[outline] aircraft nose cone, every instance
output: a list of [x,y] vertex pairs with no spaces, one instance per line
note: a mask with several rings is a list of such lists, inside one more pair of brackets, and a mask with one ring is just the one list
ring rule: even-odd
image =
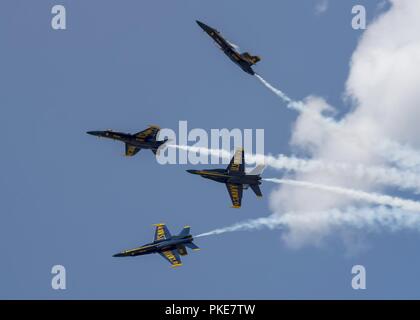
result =
[[201,22],[198,20],[196,20],[196,23],[204,30],[209,30],[209,27],[205,24]]
[[87,131],[86,133],[90,135],[97,136],[101,135],[100,134],[100,131]]
[[197,173],[197,170],[186,170],[188,173],[195,174]]
[[118,254],[114,254],[113,257],[121,257],[125,256],[121,253],[116,253]]

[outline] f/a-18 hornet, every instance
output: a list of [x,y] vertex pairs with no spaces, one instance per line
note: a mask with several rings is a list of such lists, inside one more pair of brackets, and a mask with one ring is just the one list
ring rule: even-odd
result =
[[132,249],[123,251],[112,256],[115,257],[122,257],[144,255],[154,253],[159,253],[164,258],[171,263],[171,267],[177,267],[182,265],[180,257],[188,254],[186,247],[187,247],[193,250],[199,250],[199,247],[194,244],[192,235],[190,233],[190,226],[185,226],[178,236],[172,236],[165,224],[156,224],[154,241],[145,245]]
[[252,66],[262,59],[258,56],[252,56],[247,52],[239,53],[236,46],[232,44],[223,37],[220,32],[213,28],[197,20],[197,24],[211,37],[225,54],[244,71],[249,74],[254,75],[255,73],[252,68]]
[[240,208],[242,199],[243,189],[248,189],[249,186],[259,198],[263,196],[259,187],[261,183],[261,174],[264,169],[265,165],[258,165],[248,173],[245,172],[245,161],[243,148],[238,148],[230,162],[229,166],[225,169],[192,170],[187,170],[187,172],[200,175],[204,178],[216,181],[221,183],[225,183],[234,208]]
[[147,129],[134,134],[130,134],[119,132],[115,132],[111,130],[101,131],[88,131],[87,133],[94,136],[103,137],[124,142],[125,144],[125,156],[133,156],[138,153],[142,149],[150,149],[155,155],[159,153],[162,149],[164,144],[170,140],[166,138],[166,139],[162,141],[157,141],[156,139],[158,134],[160,130],[160,127],[154,125],[150,125]]

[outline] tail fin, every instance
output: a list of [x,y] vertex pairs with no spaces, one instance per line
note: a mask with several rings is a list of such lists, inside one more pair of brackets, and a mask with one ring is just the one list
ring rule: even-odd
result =
[[188,253],[184,245],[178,245],[177,248],[178,253],[182,256],[188,255]]
[[247,175],[261,175],[263,172],[265,168],[265,165],[260,164],[258,165],[254,168],[248,172],[247,171]]
[[190,235],[190,226],[185,226],[179,234],[178,236],[182,236],[181,237]]
[[250,185],[251,189],[253,190],[257,197],[262,197],[262,193],[260,189],[258,184],[252,184],[254,185]]
[[242,57],[248,61],[253,64],[255,64],[261,60],[262,59],[258,56],[253,56],[248,53],[249,52],[244,52],[242,55]]
[[159,156],[161,151],[165,149],[167,146],[166,144],[172,141],[172,139],[165,138],[167,139],[163,140],[159,147],[156,149],[152,149],[152,151],[155,155]]
[[261,60],[260,56],[252,56],[251,59],[253,63],[254,64],[255,64]]

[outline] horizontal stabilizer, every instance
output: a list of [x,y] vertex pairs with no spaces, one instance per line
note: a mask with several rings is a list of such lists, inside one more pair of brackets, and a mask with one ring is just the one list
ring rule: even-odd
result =
[[262,195],[261,191],[259,187],[259,185],[255,184],[254,185],[250,185],[251,188],[257,196],[258,197],[262,197]]
[[200,248],[193,243],[191,242],[192,243],[187,243],[184,245],[193,250],[200,250]]

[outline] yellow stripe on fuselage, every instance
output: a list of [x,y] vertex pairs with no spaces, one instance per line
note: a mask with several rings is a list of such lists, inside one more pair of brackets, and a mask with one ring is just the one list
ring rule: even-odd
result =
[[205,171],[197,171],[197,174],[203,175],[216,176],[225,177],[229,177],[229,175],[221,174],[222,173],[217,173]]
[[145,249],[152,247],[152,245],[148,245],[146,246],[138,247],[136,248],[123,251],[124,253],[128,253],[140,250]]

